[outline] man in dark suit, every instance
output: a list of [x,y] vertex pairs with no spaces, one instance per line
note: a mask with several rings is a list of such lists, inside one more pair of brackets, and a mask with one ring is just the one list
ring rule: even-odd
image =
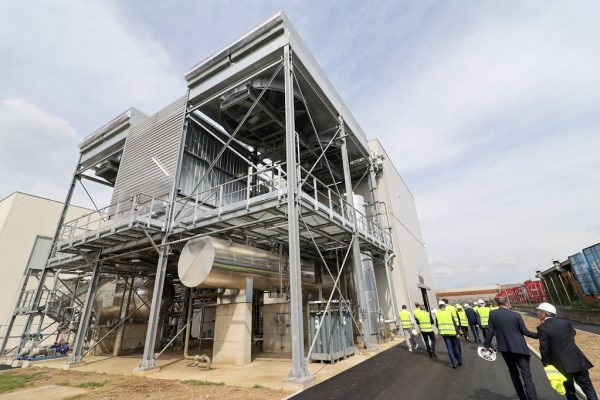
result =
[[481,342],[481,338],[480,340],[478,325],[479,327],[479,316],[477,312],[467,304],[465,304],[465,312],[467,316],[468,322],[476,342]]
[[497,299],[497,302],[500,308],[490,312],[489,323],[485,338],[484,348],[489,349],[491,346],[493,337],[496,336],[497,342],[497,349],[501,354],[509,370],[512,381],[518,396],[520,400],[537,400],[538,398],[530,370],[530,352],[523,335],[533,338],[538,338],[537,334],[530,331],[526,328],[521,315],[508,309],[508,300],[505,296]]
[[588,400],[599,400],[591,381],[588,370],[594,366],[591,363],[577,346],[574,339],[576,333],[569,321],[556,318],[556,310],[554,306],[548,303],[543,303],[538,306],[538,316],[542,322],[537,329],[539,335],[540,345],[540,351],[542,362],[544,366],[551,364],[568,379],[564,384],[566,391],[566,396],[568,400],[576,400],[577,398],[574,386],[574,382],[578,383]]

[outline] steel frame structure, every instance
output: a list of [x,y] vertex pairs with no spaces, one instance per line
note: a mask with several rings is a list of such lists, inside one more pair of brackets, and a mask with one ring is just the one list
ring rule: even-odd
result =
[[[333,300],[357,304],[354,321],[367,349],[374,347],[373,328],[366,314],[367,308],[360,252],[368,252],[385,267],[394,315],[398,315],[390,269],[393,252],[390,234],[382,225],[378,201],[374,162],[369,153],[364,134],[284,14],[280,12],[220,52],[196,66],[186,76],[188,86],[177,165],[167,197],[136,195],[73,221],[64,220],[77,181],[83,177],[111,185],[103,180],[84,174],[92,165],[80,161],[73,178],[46,267],[41,276],[22,337],[20,347],[25,347],[35,312],[40,308],[46,277],[58,270],[92,272],[70,363],[81,361],[95,291],[101,274],[115,274],[126,278],[142,272],[156,276],[143,355],[139,367],[140,371],[155,368],[155,347],[164,281],[177,259],[177,251],[190,239],[206,235],[223,236],[262,247],[284,246],[288,255],[289,292],[291,319],[292,361],[288,379],[292,381],[305,381],[312,378],[306,366],[314,345],[312,341],[306,358],[303,337],[303,295],[300,255],[310,254],[321,263],[335,284],[328,296],[327,309]],[[200,126],[210,135],[225,132],[213,119],[215,104],[239,87],[246,88],[251,101],[222,141],[222,148],[199,179],[193,193],[179,193],[185,137],[191,125]],[[210,175],[225,150],[236,147],[237,154],[248,162],[248,175],[206,189],[200,184]],[[261,143],[246,144],[244,139],[261,131],[248,129],[249,121],[257,115],[264,119],[264,126],[275,127]],[[369,198],[369,210],[358,210],[353,203],[353,194],[366,176]],[[245,190],[232,196],[232,181],[245,181]],[[265,99],[283,96],[283,109],[278,109]],[[257,79],[264,83],[260,91],[249,88]],[[334,265],[340,254],[344,257],[341,265]]]

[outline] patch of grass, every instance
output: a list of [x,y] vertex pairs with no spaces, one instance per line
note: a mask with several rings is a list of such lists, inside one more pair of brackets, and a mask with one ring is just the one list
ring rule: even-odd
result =
[[253,388],[260,389],[265,387],[259,384],[255,384],[254,386],[253,384]]
[[25,387],[27,383],[35,380],[41,378],[40,374],[2,374],[0,377],[0,393],[4,393],[8,392]]
[[100,382],[98,381],[86,381],[88,382],[83,382],[77,385],[77,387],[85,389],[92,389],[99,388],[105,386],[107,382],[105,381]]
[[56,382],[53,384],[60,386],[70,386],[70,382],[68,381],[58,381],[60,382]]
[[184,380],[183,382],[184,384],[202,386],[210,385],[215,386],[223,386],[226,384],[223,382],[214,382],[206,380]]

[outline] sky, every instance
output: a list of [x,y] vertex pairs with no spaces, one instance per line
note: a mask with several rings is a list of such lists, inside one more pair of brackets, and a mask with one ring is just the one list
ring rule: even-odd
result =
[[[191,1],[0,1],[0,199],[17,190],[59,200],[64,199],[77,159],[80,140],[133,105],[150,114],[185,93],[184,74],[195,64],[283,8],[370,139],[379,138],[406,181],[416,200],[435,287],[441,288],[525,281],[534,277],[535,270],[549,268],[552,260],[564,258],[600,241],[600,21],[600,1],[368,1]],[[80,188],[75,202],[92,207]]]

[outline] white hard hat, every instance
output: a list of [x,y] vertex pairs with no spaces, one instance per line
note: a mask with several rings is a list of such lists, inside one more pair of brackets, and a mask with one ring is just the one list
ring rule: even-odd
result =
[[480,304],[485,304],[485,302],[481,299],[479,299],[478,302]]
[[445,305],[446,303],[442,300],[440,300],[438,304],[441,305]]
[[537,308],[539,310],[545,311],[551,313],[555,315],[557,314],[555,306],[552,305],[552,304],[544,302],[545,303],[541,303]]
[[469,305],[470,304],[466,303],[464,305],[465,309],[467,307],[469,307]]

